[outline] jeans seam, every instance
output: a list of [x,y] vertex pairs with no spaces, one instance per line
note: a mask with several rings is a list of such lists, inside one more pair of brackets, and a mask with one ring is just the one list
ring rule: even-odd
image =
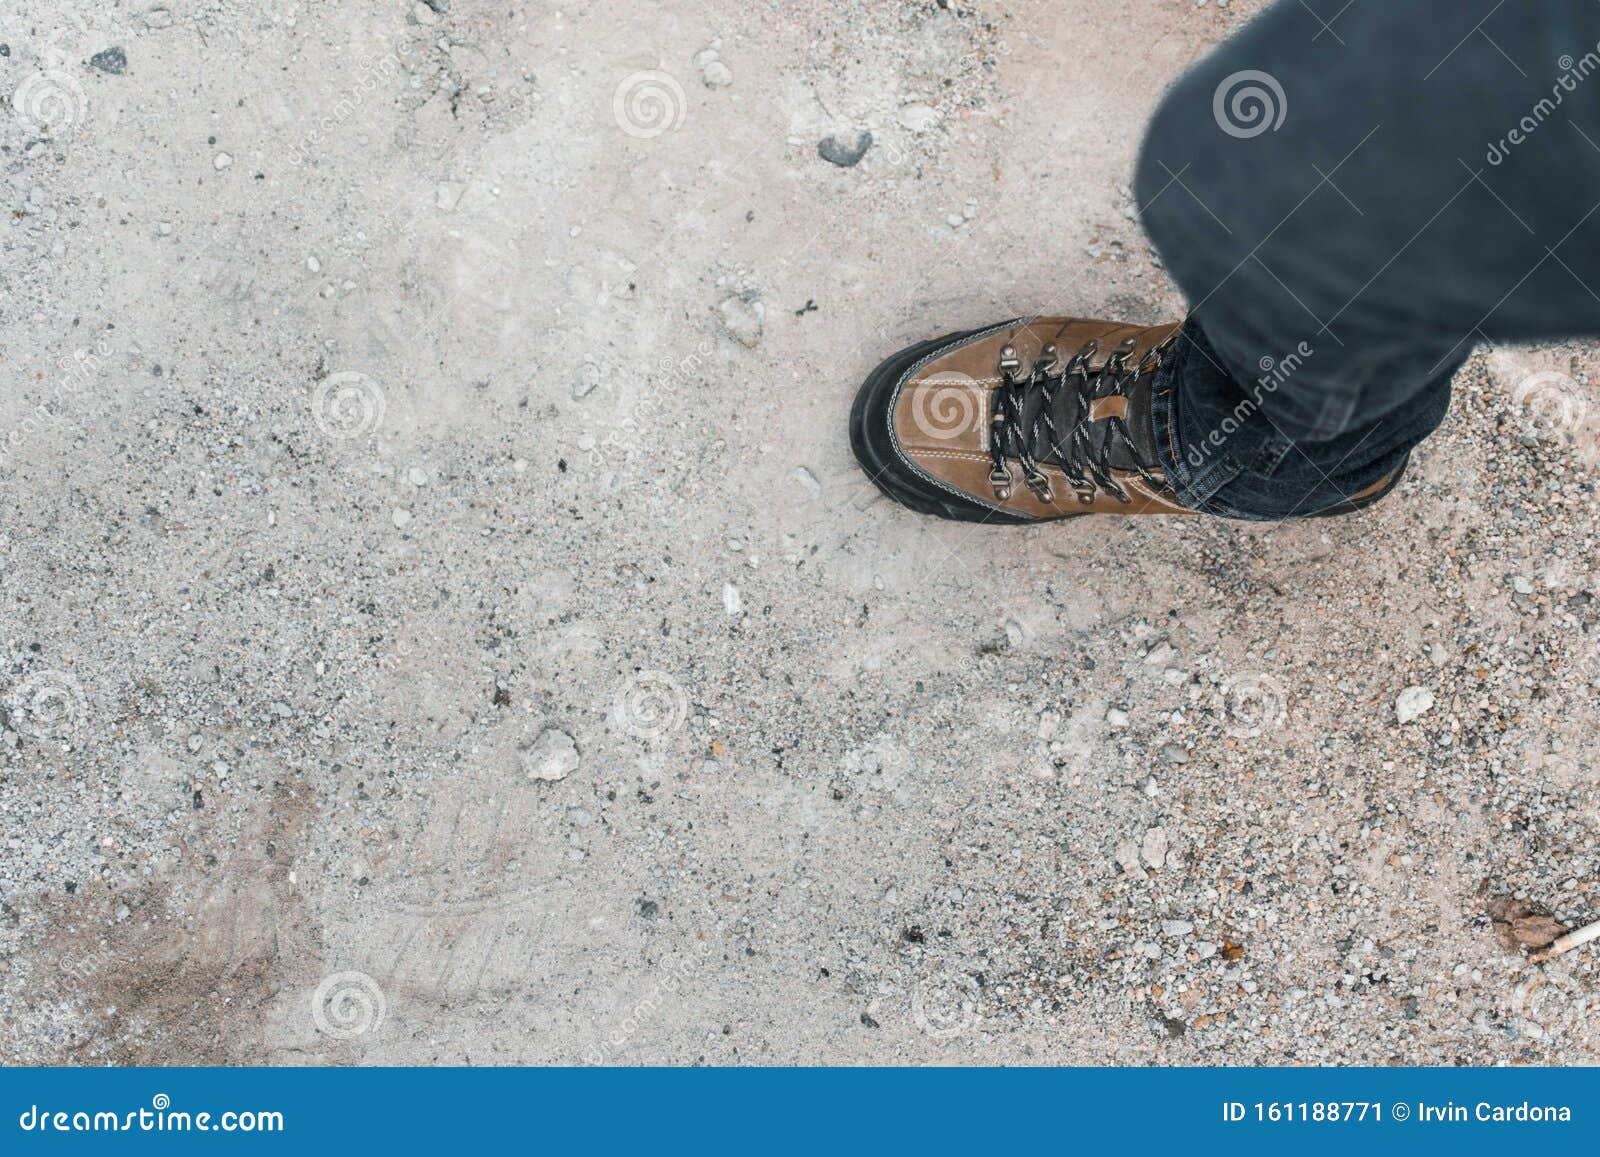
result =
[[1199,474],[1192,473],[1185,464],[1177,436],[1176,415],[1173,400],[1194,339],[1185,332],[1177,344],[1166,387],[1159,391],[1159,401],[1163,409],[1169,458],[1169,485],[1181,502],[1192,509],[1210,513],[1218,513],[1213,504],[1214,495],[1242,472],[1242,466],[1225,449]]
[[1251,472],[1265,478],[1271,478],[1294,447],[1294,441],[1281,437],[1275,437],[1264,446],[1251,468]]

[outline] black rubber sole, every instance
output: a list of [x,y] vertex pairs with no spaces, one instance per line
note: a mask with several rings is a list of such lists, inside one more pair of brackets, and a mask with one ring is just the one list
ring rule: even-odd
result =
[[851,410],[850,433],[852,448],[860,465],[883,494],[914,512],[958,521],[1004,525],[1034,524],[1041,520],[976,504],[967,504],[924,479],[899,455],[892,442],[890,404],[900,379],[916,363],[932,353],[992,327],[953,333],[902,349],[883,361],[867,378],[858,392]]

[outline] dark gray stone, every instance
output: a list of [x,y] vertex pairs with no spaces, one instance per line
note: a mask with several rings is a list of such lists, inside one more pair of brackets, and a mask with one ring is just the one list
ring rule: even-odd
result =
[[849,168],[857,164],[864,156],[873,142],[872,134],[868,131],[862,131],[851,144],[844,143],[832,135],[822,138],[817,147],[817,152],[822,159],[840,167]]
[[94,68],[112,75],[120,75],[125,72],[127,65],[126,53],[122,47],[111,47],[97,53],[90,58],[89,65]]

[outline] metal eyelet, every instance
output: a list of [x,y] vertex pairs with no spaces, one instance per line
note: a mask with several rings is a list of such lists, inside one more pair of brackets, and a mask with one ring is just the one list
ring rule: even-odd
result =
[[1005,471],[991,467],[988,477],[996,499],[1003,502],[1010,498],[1013,487],[1013,480],[1008,467]]
[[1119,343],[1107,360],[1101,372],[1111,374],[1119,374],[1125,371],[1128,358],[1137,347],[1136,339],[1129,337]]

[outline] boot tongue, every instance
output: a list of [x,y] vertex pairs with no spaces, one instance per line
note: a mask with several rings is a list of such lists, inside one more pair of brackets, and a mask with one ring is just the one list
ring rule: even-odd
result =
[[[1124,385],[1127,395],[1107,395],[1095,400],[1090,412],[1105,412],[1108,416],[1088,422],[1086,431],[1097,458],[1113,469],[1159,473],[1162,469],[1157,451],[1152,409],[1152,375],[1146,374]],[[1022,428],[1030,433],[1030,450],[1037,461],[1061,465],[1041,417],[1044,407],[1044,390],[1035,388],[1026,395],[1022,409]],[[1082,404],[1077,391],[1069,386],[1057,389],[1051,414],[1059,437],[1065,439],[1081,418]],[[1122,414],[1128,438],[1113,434],[1111,415]]]
[[1090,435],[1096,446],[1107,451],[1106,460],[1111,467],[1122,470],[1139,470],[1159,474],[1162,468],[1157,449],[1152,402],[1153,374],[1143,374],[1128,386],[1124,422],[1128,438],[1112,435],[1110,421],[1091,422]]
[[[1033,387],[1026,395],[1022,409],[1022,428],[1028,432],[1030,454],[1039,462],[1059,464],[1048,426],[1044,420],[1046,407],[1046,389]],[[1066,439],[1079,420],[1081,403],[1074,389],[1057,385],[1053,404],[1048,412],[1058,439]]]

